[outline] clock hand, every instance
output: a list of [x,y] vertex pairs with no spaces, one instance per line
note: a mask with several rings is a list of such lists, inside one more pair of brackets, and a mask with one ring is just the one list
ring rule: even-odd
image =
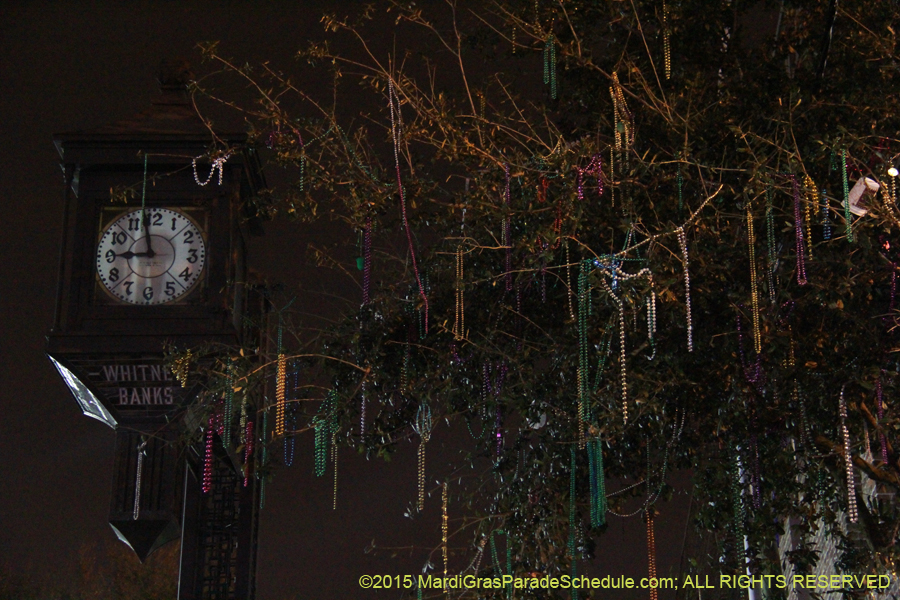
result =
[[134,253],[130,251],[115,255],[118,257],[126,258],[126,260],[130,260],[131,258],[140,257],[146,257],[151,258],[154,256],[148,252],[146,253]]
[[152,258],[156,255],[152,249],[150,232],[149,231],[149,220],[147,217],[146,211],[144,211],[143,218],[143,223],[145,231],[145,236],[147,247],[146,257]]

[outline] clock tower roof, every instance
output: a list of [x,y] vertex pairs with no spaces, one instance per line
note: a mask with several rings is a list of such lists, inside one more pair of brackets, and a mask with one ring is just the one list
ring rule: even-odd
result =
[[68,162],[67,150],[96,149],[101,147],[137,145],[145,149],[150,144],[209,147],[214,139],[230,146],[246,143],[247,135],[242,130],[218,131],[201,117],[189,93],[189,85],[194,79],[189,65],[185,60],[163,60],[158,75],[160,94],[148,108],[132,116],[95,128],[54,134],[54,142],[63,160]]

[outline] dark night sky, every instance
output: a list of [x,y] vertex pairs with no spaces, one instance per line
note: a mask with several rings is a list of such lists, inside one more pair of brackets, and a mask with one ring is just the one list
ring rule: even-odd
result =
[[[147,107],[156,93],[155,70],[161,59],[180,55],[198,66],[197,41],[220,40],[223,52],[245,62],[272,59],[300,69],[290,58],[309,36],[319,36],[318,17],[325,3],[221,0],[105,2],[5,1],[0,14],[0,220],[0,303],[2,307],[0,393],[0,564],[40,579],[63,579],[73,571],[79,547],[114,535],[107,524],[114,435],[105,425],[83,416],[44,354],[45,337],[52,324],[63,207],[63,180],[51,134],[92,127],[126,117]],[[338,511],[331,511],[331,479],[313,477],[311,435],[298,440],[295,466],[279,472],[262,515],[258,587],[260,600],[283,598],[398,597],[398,593],[362,594],[356,581],[362,573],[403,574],[419,572],[428,550],[440,544],[439,499],[433,496],[425,513],[412,521],[402,515],[415,494],[415,445],[405,444],[390,463],[363,460],[349,451],[342,454]],[[293,286],[316,274],[315,268],[293,260],[312,232],[283,224],[268,224],[266,236],[251,242],[251,262],[259,272]],[[626,521],[615,519],[600,544],[596,567],[602,573],[640,577],[647,573],[643,523],[637,518]],[[666,507],[658,521],[659,573],[664,576],[679,565],[688,499],[682,494]],[[375,556],[362,552],[373,538],[379,546],[416,546],[395,560],[385,551]],[[431,458],[455,433],[440,426],[428,448]],[[470,548],[451,563],[451,572],[465,566],[472,556],[469,534],[453,545]],[[432,461],[434,477],[440,476],[440,466]]]

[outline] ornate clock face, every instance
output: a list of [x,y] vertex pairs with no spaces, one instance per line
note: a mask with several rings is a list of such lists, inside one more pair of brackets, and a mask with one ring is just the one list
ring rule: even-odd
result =
[[[135,209],[122,214],[106,227],[97,246],[96,263],[99,280],[108,292],[118,300],[137,305],[157,305],[174,301],[185,295],[197,284],[204,269],[206,248],[201,230],[189,216],[177,210],[165,208]],[[145,211],[146,219],[141,218]]]

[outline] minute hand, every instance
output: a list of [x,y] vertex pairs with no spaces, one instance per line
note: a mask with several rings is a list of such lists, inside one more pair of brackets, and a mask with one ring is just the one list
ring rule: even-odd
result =
[[143,224],[145,232],[145,238],[147,246],[147,251],[146,256],[152,258],[156,255],[152,248],[151,241],[151,236],[149,230],[149,220],[148,216],[145,212],[142,216],[143,220]]

